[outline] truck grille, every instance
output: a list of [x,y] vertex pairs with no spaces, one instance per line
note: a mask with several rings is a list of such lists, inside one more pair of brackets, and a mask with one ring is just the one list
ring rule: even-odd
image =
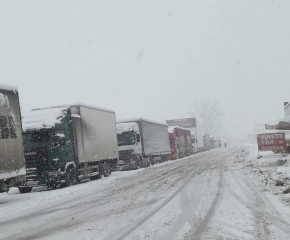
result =
[[120,150],[119,153],[119,159],[122,160],[129,160],[131,158],[132,154],[134,151],[135,150]]
[[37,151],[33,151],[29,153],[25,153],[26,167],[29,168],[36,168],[40,170],[43,169],[48,166],[48,151],[46,150],[39,150]]

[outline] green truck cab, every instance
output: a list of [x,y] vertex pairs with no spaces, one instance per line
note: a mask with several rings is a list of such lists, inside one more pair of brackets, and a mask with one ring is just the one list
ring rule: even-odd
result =
[[59,186],[70,186],[84,179],[99,179],[102,175],[107,176],[116,168],[118,157],[118,150],[115,123],[115,113],[109,110],[79,104],[73,105],[32,110],[24,119],[23,123],[24,129],[24,150],[27,169],[26,182],[26,186],[19,188],[20,192],[30,192],[33,186],[46,186],[49,188],[55,188]]

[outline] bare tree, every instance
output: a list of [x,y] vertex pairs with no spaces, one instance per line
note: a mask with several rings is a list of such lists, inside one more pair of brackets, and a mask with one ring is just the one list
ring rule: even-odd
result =
[[220,127],[221,119],[224,114],[224,110],[222,109],[217,101],[213,99],[202,99],[204,100],[199,100],[194,102],[194,110],[193,108],[196,117],[201,126],[201,130],[207,133],[211,134],[215,134],[219,127]]

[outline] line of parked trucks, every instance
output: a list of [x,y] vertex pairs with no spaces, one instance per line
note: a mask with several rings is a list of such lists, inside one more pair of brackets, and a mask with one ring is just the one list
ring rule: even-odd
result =
[[218,141],[211,139],[209,135],[196,131],[196,128],[190,128],[182,127],[185,121],[178,120],[175,124],[164,124],[141,118],[124,120],[116,122],[115,111],[79,104],[73,104],[32,110],[29,114],[21,116],[18,91],[15,87],[0,85],[0,192],[8,192],[10,187],[16,186],[22,194],[30,191],[34,186],[46,186],[51,189],[63,186],[69,186],[88,179],[93,180],[109,176],[113,170],[129,170],[141,168],[157,163],[184,157],[199,152],[215,148]]

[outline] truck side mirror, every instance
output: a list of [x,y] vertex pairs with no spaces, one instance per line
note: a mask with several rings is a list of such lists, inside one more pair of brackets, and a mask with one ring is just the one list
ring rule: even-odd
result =
[[137,143],[140,142],[140,134],[137,134]]

